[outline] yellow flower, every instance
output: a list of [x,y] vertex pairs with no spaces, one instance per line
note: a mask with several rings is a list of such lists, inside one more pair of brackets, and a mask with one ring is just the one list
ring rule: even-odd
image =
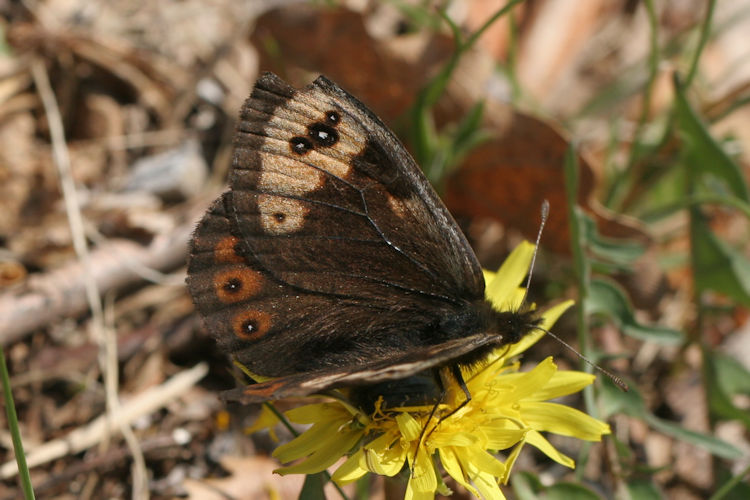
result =
[[[576,371],[560,371],[549,357],[527,372],[521,372],[515,357],[539,340],[545,332],[535,330],[513,345],[500,348],[478,368],[463,370],[462,374],[472,399],[467,403],[465,394],[455,381],[446,375],[446,393],[437,408],[432,404],[383,410],[381,397],[370,415],[348,404],[345,399],[305,406],[285,412],[292,422],[313,424],[307,431],[275,451],[273,455],[283,462],[305,458],[300,463],[277,470],[280,474],[299,473],[311,474],[327,469],[344,456],[348,457],[332,476],[339,485],[355,481],[369,472],[393,477],[408,465],[410,473],[405,498],[409,500],[433,499],[436,492],[449,493],[439,473],[436,458],[445,472],[475,496],[491,499],[505,499],[499,485],[507,483],[511,469],[524,444],[532,445],[557,462],[572,468],[575,462],[557,450],[543,437],[542,432],[550,432],[596,442],[610,432],[608,425],[572,408],[546,401],[579,391],[594,381],[594,375]],[[525,293],[520,286],[529,266],[534,247],[527,241],[515,249],[497,273],[485,272],[487,297],[499,310],[517,310]],[[568,301],[549,309],[543,314],[542,327],[548,330],[572,302]],[[509,450],[504,462],[494,455],[500,450]]]

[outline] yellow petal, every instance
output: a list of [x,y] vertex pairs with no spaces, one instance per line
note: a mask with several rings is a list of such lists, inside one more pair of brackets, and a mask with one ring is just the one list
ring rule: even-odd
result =
[[405,493],[404,500],[433,500],[435,495],[435,491],[415,491],[410,480],[410,482],[407,485],[407,489]]
[[525,335],[517,342],[508,346],[503,354],[507,358],[512,358],[524,352],[536,343],[547,334],[544,331],[536,329],[529,332]]
[[323,471],[332,465],[350,450],[358,442],[361,437],[361,432],[350,432],[348,433],[340,433],[332,439],[318,443],[318,447],[303,462],[290,466],[281,468],[273,471],[282,475],[298,473],[305,474],[311,474]]
[[[433,498],[438,485],[435,468],[431,458],[428,454],[426,450],[422,448],[416,454],[416,461],[412,462],[413,468],[407,487],[407,497],[410,491],[413,498],[417,499],[426,498]],[[416,445],[413,449],[417,450]]]
[[502,492],[495,477],[491,474],[484,472],[480,472],[473,480],[482,497],[486,500],[505,500],[505,497]]
[[509,394],[503,396],[509,400],[519,400],[524,398],[533,396],[535,392],[544,387],[547,383],[556,373],[557,369],[552,357],[547,357],[530,371],[526,372],[506,375],[502,377],[515,385],[514,390]]
[[575,468],[575,461],[560,452],[539,433],[533,430],[532,430],[527,433],[526,438],[527,443],[536,447],[537,448],[550,458],[560,464],[570,468]]
[[[261,409],[261,412],[258,418],[253,425],[245,429],[245,433],[250,434],[263,429],[271,429],[280,421],[277,415],[267,406],[263,405]],[[276,440],[275,436],[273,440]]]
[[485,472],[491,474],[496,477],[502,477],[505,473],[505,465],[494,456],[483,449],[476,447],[468,447],[466,448],[454,448],[460,461],[469,473],[469,477],[473,480],[475,475],[481,472]]
[[344,485],[350,483],[359,479],[368,473],[368,469],[362,466],[364,462],[364,453],[363,449],[359,449],[353,454],[340,466],[337,469],[332,476],[333,481],[340,485]]
[[321,403],[305,405],[286,411],[285,414],[292,422],[303,424],[307,424],[330,421],[334,419],[339,419],[343,421],[347,421],[351,419],[352,414],[342,405],[338,403],[325,402]]
[[401,471],[406,460],[407,449],[401,445],[400,440],[392,433],[387,433],[364,446],[364,457],[367,469],[377,474],[392,477]]
[[525,401],[520,403],[523,420],[536,431],[545,431],[591,441],[600,441],[602,434],[610,434],[609,425],[573,408],[555,403]]
[[463,486],[475,497],[479,497],[479,492],[471,484],[465,474],[461,464],[454,450],[449,447],[444,448],[439,448],[439,455],[441,464],[447,473],[457,482]]
[[399,413],[396,417],[396,421],[398,428],[405,440],[410,441],[418,439],[422,432],[422,427],[418,421],[413,418],[411,414],[407,413]]
[[486,283],[486,288],[485,295],[497,310],[515,310],[519,307],[517,289],[522,282],[528,271],[534,250],[534,245],[527,241],[524,241],[515,248],[503,263],[501,267],[492,279]]
[[546,329],[550,329],[563,313],[567,311],[571,307],[575,304],[573,300],[566,300],[546,310],[543,314],[543,320],[541,326]]
[[504,450],[513,446],[518,442],[522,440],[525,434],[526,430],[522,429],[512,429],[502,428],[497,425],[488,426],[482,428],[487,438],[486,446],[488,449],[499,450]]
[[505,474],[500,478],[500,484],[507,484],[510,476],[511,471],[522,449],[525,442],[525,438],[515,446],[508,455],[505,462],[506,470]]
[[433,446],[437,448],[449,446],[457,446],[461,447],[470,446],[476,444],[478,440],[476,436],[467,432],[454,432],[453,430],[454,426],[450,428],[444,424],[441,424],[437,431],[433,432],[429,439],[430,446]]
[[355,443],[363,434],[363,430],[359,429],[352,429],[345,426],[341,427],[346,423],[339,420],[334,420],[326,422],[320,422],[316,423],[300,435],[291,441],[282,445],[275,449],[272,455],[282,462],[285,463],[310,455],[320,449],[330,446],[330,442],[336,443],[345,440],[354,439]]
[[487,270],[483,268],[482,271],[484,279],[486,284],[492,281],[495,277],[497,273],[496,272]]
[[[509,358],[517,355],[523,352],[540,340],[546,334],[541,330],[533,330],[523,337],[515,344],[511,345],[505,356]],[[548,309],[542,314],[543,320],[540,326],[547,330],[551,329],[554,324],[564,312],[568,310],[575,302],[571,300],[567,300]]]
[[567,370],[557,371],[555,375],[551,378],[543,388],[541,388],[530,398],[537,401],[544,401],[575,393],[581,390],[592,383],[596,379],[595,375],[579,371]]

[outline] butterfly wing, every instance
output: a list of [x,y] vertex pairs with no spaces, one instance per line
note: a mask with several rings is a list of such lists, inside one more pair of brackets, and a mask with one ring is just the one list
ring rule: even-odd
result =
[[397,356],[365,362],[353,370],[348,367],[328,369],[292,375],[224,392],[221,396],[226,400],[239,402],[245,404],[286,398],[307,396],[330,388],[368,385],[390,380],[403,379],[447,362],[486,345],[492,341],[491,337],[484,335],[475,335],[445,342],[438,345],[421,347]]
[[268,72],[260,78],[240,114],[229,191],[213,204],[193,236],[187,283],[207,326],[220,343],[256,374],[278,376],[344,366],[351,372],[375,359],[388,363],[408,351],[473,333],[462,328],[467,305],[483,298],[484,284],[479,265],[463,234],[401,143],[373,114],[354,98],[323,77],[299,91]]

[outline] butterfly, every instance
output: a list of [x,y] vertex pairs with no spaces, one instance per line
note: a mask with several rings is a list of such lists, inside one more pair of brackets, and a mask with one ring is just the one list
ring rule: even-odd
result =
[[205,325],[221,347],[252,373],[271,379],[227,392],[227,399],[248,403],[317,393],[334,387],[370,385],[409,377],[427,370],[448,367],[460,378],[459,366],[478,363],[497,347],[516,342],[541,321],[532,311],[496,311],[485,298],[481,267],[465,236],[403,145],[381,120],[357,99],[323,76],[299,91],[272,73],[262,74],[241,110],[236,132],[229,190],[215,200],[196,228],[191,241],[187,285]]

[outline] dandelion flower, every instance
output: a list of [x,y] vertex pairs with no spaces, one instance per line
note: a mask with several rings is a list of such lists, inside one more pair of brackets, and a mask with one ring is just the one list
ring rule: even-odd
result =
[[[533,445],[554,461],[572,468],[574,461],[553,447],[542,433],[553,433],[595,442],[610,431],[608,425],[577,410],[548,400],[575,393],[593,382],[594,376],[583,372],[558,370],[552,358],[547,358],[529,371],[522,373],[516,357],[545,335],[543,331],[534,330],[515,344],[498,349],[478,367],[462,368],[462,375],[471,396],[469,402],[457,383],[449,378],[441,402],[406,407],[384,408],[382,397],[374,403],[371,412],[355,407],[342,395],[342,399],[303,406],[286,412],[286,417],[293,422],[312,425],[303,434],[276,449],[274,456],[284,463],[304,459],[297,463],[276,470],[281,474],[301,473],[312,474],[329,468],[343,457],[347,457],[331,477],[340,485],[354,481],[369,473],[393,477],[407,466],[410,472],[405,499],[410,500],[433,499],[436,492],[449,493],[439,473],[438,462],[446,473],[475,496],[490,499],[505,499],[499,485],[507,483],[514,463],[524,445]],[[515,249],[497,273],[485,271],[487,297],[498,310],[518,310],[524,294],[521,284],[529,266],[534,247],[525,241]],[[567,301],[543,312],[541,326],[548,330],[572,302]],[[266,418],[255,429],[272,425],[273,419]],[[497,451],[505,451],[505,461],[496,456]]]

